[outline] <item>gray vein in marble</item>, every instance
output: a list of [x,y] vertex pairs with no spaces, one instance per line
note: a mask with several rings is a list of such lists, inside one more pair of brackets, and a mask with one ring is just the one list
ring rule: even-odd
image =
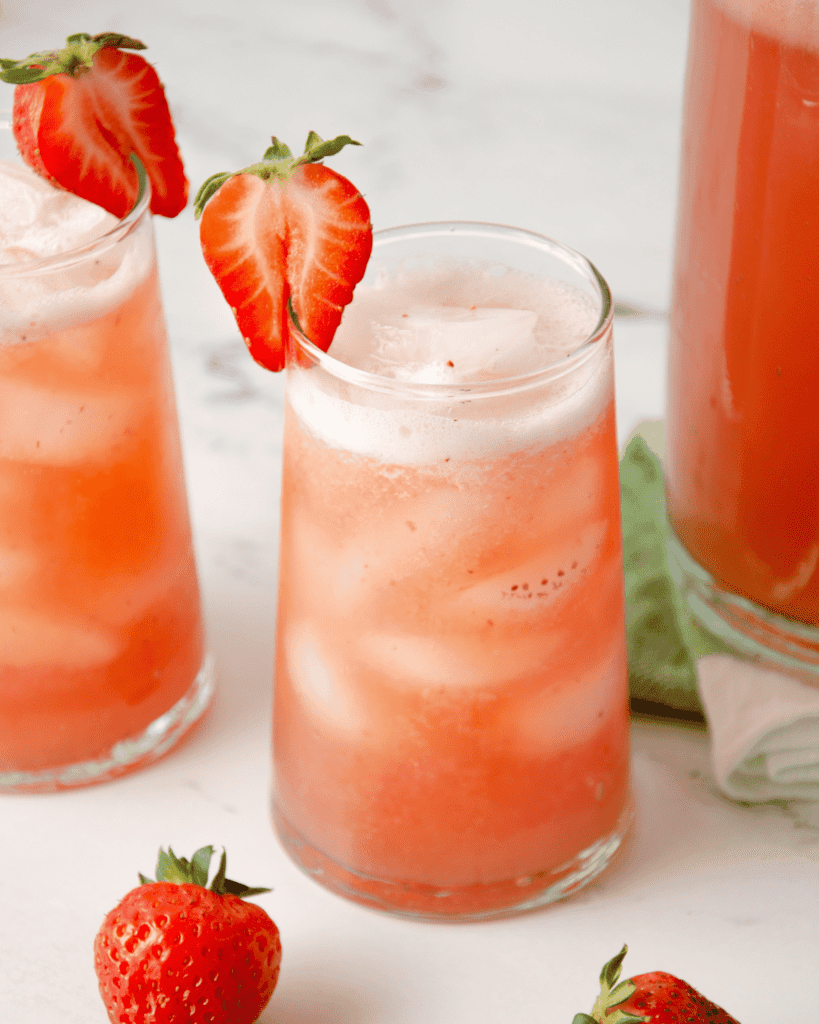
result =
[[206,802],[219,808],[229,814],[235,815],[239,813],[239,809],[235,806],[222,801],[209,792],[197,781],[193,779],[187,779],[183,785],[194,792]]
[[211,556],[213,564],[234,580],[258,588],[269,589],[276,576],[275,572],[278,560],[277,538],[271,537],[269,543],[237,537],[220,538],[213,546]]
[[[420,59],[414,80],[406,87],[406,92],[410,94],[437,92],[451,84],[443,73],[444,51],[429,32],[423,19],[409,16],[406,5],[397,5],[391,0],[361,0],[363,6],[389,21],[399,23],[410,46],[418,52]],[[440,6],[433,3],[426,6]]]
[[239,339],[230,340],[209,344],[210,351],[205,360],[205,370],[208,376],[233,385],[230,389],[210,393],[207,400],[214,403],[259,400],[266,403],[279,404],[273,396],[264,394],[252,381],[248,369],[248,355],[246,347]]

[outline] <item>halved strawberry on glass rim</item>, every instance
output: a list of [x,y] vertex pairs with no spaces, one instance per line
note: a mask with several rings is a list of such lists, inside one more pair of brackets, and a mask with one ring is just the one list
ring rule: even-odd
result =
[[215,174],[203,184],[195,199],[195,215],[201,217],[200,240],[205,260],[230,306],[252,358],[269,370],[282,370],[285,361],[284,346],[290,327],[290,304],[303,334],[322,351],[327,351],[356,286],[363,276],[372,250],[372,229],[369,209],[359,190],[348,180],[319,162],[349,145],[360,145],[346,135],[325,141],[313,132],[309,133],[303,155],[294,158],[289,148],[274,137],[261,161],[240,171]]
[[92,36],[83,32],[70,36],[64,49],[36,53],[19,61],[0,59],[0,79],[15,86],[12,125],[19,152],[29,166],[54,184],[100,206],[121,218],[134,206],[139,190],[139,175],[130,155],[135,155],[143,165],[151,185],[151,212],[174,218],[187,204],[188,184],[175,139],[174,128],[164,90],[154,68],[141,55],[124,51],[146,49],[141,41],[109,32]]

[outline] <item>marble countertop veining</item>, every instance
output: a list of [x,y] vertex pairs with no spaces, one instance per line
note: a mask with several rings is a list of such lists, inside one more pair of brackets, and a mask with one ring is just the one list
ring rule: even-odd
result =
[[[166,310],[172,346],[193,520],[210,636],[221,681],[212,712],[184,745],[158,765],[114,783],[62,795],[0,798],[0,1019],[3,1024],[104,1024],[92,968],[91,943],[105,911],[153,864],[160,843],[184,852],[225,841],[236,873],[275,890],[260,901],[281,926],[285,948],[281,981],[261,1024],[566,1024],[594,999],[600,965],[627,941],[629,974],[662,967],[690,980],[746,1024],[807,1019],[819,991],[819,804],[740,806],[721,798],[709,777],[707,735],[698,728],[640,720],[633,724],[633,758],[638,820],[624,857],[596,883],[564,903],[515,919],[468,925],[435,925],[399,920],[344,902],[303,877],[279,848],[268,821],[269,715],[277,549],[282,380],[252,364],[200,255],[192,211],[156,225]],[[522,225],[568,242],[596,262],[620,300],[660,314],[617,322],[618,425],[623,438],[639,419],[662,414],[666,329],[688,0],[241,0],[232,4],[203,0],[1,0],[0,56],[16,58],[60,43],[70,32],[116,30],[144,39],[164,79],[193,188],[213,172],[237,168],[260,157],[272,132],[297,147],[311,128],[324,135],[348,133],[366,145],[342,152],[333,163],[365,191],[377,227],[422,220],[471,219]]]

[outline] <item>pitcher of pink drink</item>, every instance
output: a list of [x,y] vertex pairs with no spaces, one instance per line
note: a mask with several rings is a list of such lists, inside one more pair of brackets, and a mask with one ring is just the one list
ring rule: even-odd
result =
[[819,670],[819,421],[816,411],[819,370],[819,4],[814,0],[693,0],[671,330],[667,426],[667,498],[673,535],[671,546],[690,608],[700,623],[740,652],[811,673]]

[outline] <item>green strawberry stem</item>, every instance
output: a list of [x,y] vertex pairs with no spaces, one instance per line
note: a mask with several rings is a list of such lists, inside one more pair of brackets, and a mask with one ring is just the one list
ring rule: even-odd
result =
[[39,52],[17,61],[0,58],[0,80],[16,85],[37,82],[56,74],[67,74],[74,77],[91,69],[94,56],[101,49],[108,47],[123,49],[143,50],[147,48],[141,41],[115,33],[107,32],[92,36],[86,33],[77,33],[66,38],[67,46],[61,50]]
[[136,199],[132,208],[127,215],[129,215],[138,207],[145,194],[148,180],[146,171],[142,162],[136,154],[132,152],[129,158],[136,171],[138,180],[138,190]]
[[306,337],[300,323],[299,319],[292,302],[292,298],[289,297],[287,303],[287,307],[290,318],[294,326],[300,335]]
[[226,878],[226,851],[222,851],[219,867],[209,887],[207,883],[211,861],[214,851],[212,846],[202,847],[194,853],[190,861],[185,858],[177,857],[169,845],[167,852],[160,847],[158,857],[155,880],[139,874],[140,882],[144,885],[162,881],[177,884],[192,884],[200,886],[221,895],[230,894],[243,898],[272,891],[268,888],[249,887],[241,883]]
[[590,1015],[583,1013],[576,1014],[571,1024],[636,1024],[645,1024],[650,1018],[631,1014],[617,1008],[635,992],[637,986],[630,980],[619,982],[623,962],[628,948],[625,944],[621,951],[604,965],[600,975],[600,991]]
[[206,204],[225,181],[234,176],[242,174],[254,174],[262,180],[267,180],[274,177],[284,180],[289,179],[297,167],[304,164],[320,162],[324,159],[336,154],[347,145],[362,145],[345,134],[326,141],[312,131],[308,134],[303,154],[295,158],[288,146],[273,136],[271,140],[272,144],[265,152],[261,161],[236,172],[220,172],[209,177],[200,188],[195,199],[194,205],[195,219],[200,217]]

